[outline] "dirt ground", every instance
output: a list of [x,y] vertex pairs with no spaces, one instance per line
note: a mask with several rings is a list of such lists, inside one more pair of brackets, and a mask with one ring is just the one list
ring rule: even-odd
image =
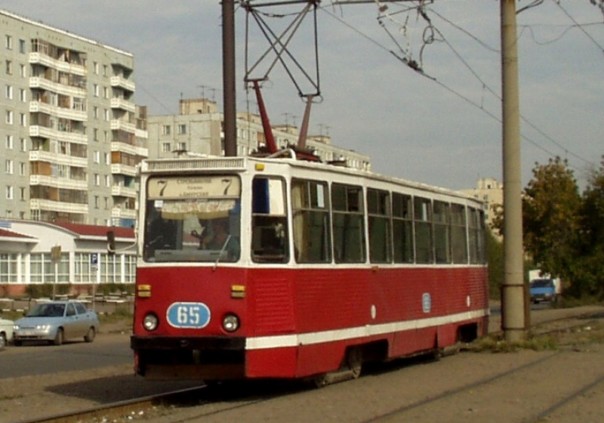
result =
[[[604,377],[604,307],[593,306],[573,309],[542,310],[531,318],[536,326],[543,320],[576,317],[565,321],[554,320],[534,331],[540,334],[521,348],[508,348],[494,337],[473,347],[474,352],[466,352],[425,365],[413,365],[378,374],[370,374],[353,381],[265,400],[220,401],[206,405],[203,413],[192,408],[165,414],[131,416],[124,420],[173,421],[202,421],[279,422],[388,421],[424,422],[429,421],[462,422],[600,422],[604,412],[604,382],[595,383],[590,387],[588,381]],[[85,408],[130,396],[150,395],[163,386],[132,376],[132,366],[128,364],[97,369],[17,378],[0,379],[0,423],[32,421],[45,415]],[[128,323],[106,324],[100,336],[128,337],[130,330]],[[524,366],[525,370],[497,379],[493,375]],[[495,333],[499,327],[498,316],[492,316],[491,329]],[[566,404],[565,399],[573,389],[579,393]],[[173,385],[174,389],[192,384],[182,382]],[[582,385],[588,387],[581,393]]]

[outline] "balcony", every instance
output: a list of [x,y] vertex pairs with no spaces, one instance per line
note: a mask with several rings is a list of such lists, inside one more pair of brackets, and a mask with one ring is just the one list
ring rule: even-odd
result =
[[49,115],[70,120],[79,121],[87,121],[87,113],[83,111],[76,110],[63,108],[36,101],[29,102],[29,109],[30,113],[45,113]]
[[29,77],[29,87],[33,89],[42,89],[67,96],[84,98],[87,97],[87,93],[85,89],[68,85],[66,85],[51,81],[44,78],[38,77]]
[[88,204],[69,203],[50,200],[42,199],[31,199],[29,204],[32,211],[34,210],[58,212],[68,213],[81,214],[87,215],[89,210]]
[[65,178],[61,178],[52,176],[38,175],[30,175],[30,186],[46,186],[55,188],[75,190],[86,191],[88,190],[88,182],[85,180],[76,180]]
[[121,98],[112,98],[111,101],[111,108],[124,110],[130,112],[134,113],[136,109],[136,108],[135,104],[131,102]]
[[112,219],[136,219],[136,210],[126,209],[121,208],[117,207],[113,207],[115,208],[112,208],[111,215]]
[[119,186],[112,186],[112,191],[111,195],[113,196],[122,197],[137,198],[137,192],[136,188],[121,186],[117,185]]
[[111,130],[122,130],[129,133],[133,134],[136,132],[136,128],[135,124],[116,119],[112,119],[110,124],[111,126]]
[[113,141],[111,144],[111,152],[120,152],[135,156],[146,158],[148,157],[148,148],[134,146],[123,142]]
[[88,159],[86,158],[70,156],[62,154],[39,150],[29,151],[29,162],[36,162],[40,161],[69,166],[73,167],[86,168],[88,167]]
[[38,137],[50,139],[58,139],[56,140],[67,142],[79,144],[87,144],[87,138],[86,134],[72,132],[68,132],[60,131],[54,129],[35,125],[31,125],[33,126],[29,126],[29,137]]
[[110,85],[113,87],[118,87],[128,91],[133,92],[135,91],[135,83],[120,76],[112,76],[110,79]]
[[38,64],[55,69],[59,71],[81,76],[86,76],[86,70],[84,66],[55,59],[51,57],[41,53],[37,52],[33,52],[29,54],[29,64]]
[[130,166],[122,164],[112,164],[111,167],[111,173],[113,174],[122,175],[133,176],[131,177],[137,176],[137,167],[133,166]]

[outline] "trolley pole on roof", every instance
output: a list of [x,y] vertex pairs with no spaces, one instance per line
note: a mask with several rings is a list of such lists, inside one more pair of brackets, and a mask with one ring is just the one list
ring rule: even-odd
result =
[[501,10],[502,109],[502,118],[503,124],[502,133],[504,200],[504,280],[502,288],[502,327],[506,341],[515,342],[525,339],[529,322],[529,317],[524,283],[521,184],[520,149],[518,74],[517,34],[516,21],[516,0],[500,0]]
[[236,76],[235,67],[235,20],[234,16],[235,12],[234,5],[235,0],[222,0],[222,14],[223,70],[223,97],[224,109],[223,113],[224,123],[224,140],[225,156],[237,156],[236,105],[236,91],[235,80]]

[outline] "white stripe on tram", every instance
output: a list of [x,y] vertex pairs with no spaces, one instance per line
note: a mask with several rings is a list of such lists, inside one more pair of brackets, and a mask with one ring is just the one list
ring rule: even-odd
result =
[[476,310],[456,314],[413,320],[387,323],[324,331],[298,334],[252,337],[246,339],[246,350],[254,350],[285,347],[292,347],[304,345],[309,345],[339,341],[393,333],[411,330],[438,326],[470,320],[484,317],[488,314],[488,310]]

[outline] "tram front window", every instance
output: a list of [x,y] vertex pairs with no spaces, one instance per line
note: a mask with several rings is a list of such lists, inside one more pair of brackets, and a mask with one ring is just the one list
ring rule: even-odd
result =
[[[238,260],[240,255],[240,220],[239,179],[234,177],[196,177],[184,178],[172,178],[152,179],[148,180],[145,220],[143,238],[143,255],[145,262],[233,262]],[[228,191],[234,184],[236,189]]]

